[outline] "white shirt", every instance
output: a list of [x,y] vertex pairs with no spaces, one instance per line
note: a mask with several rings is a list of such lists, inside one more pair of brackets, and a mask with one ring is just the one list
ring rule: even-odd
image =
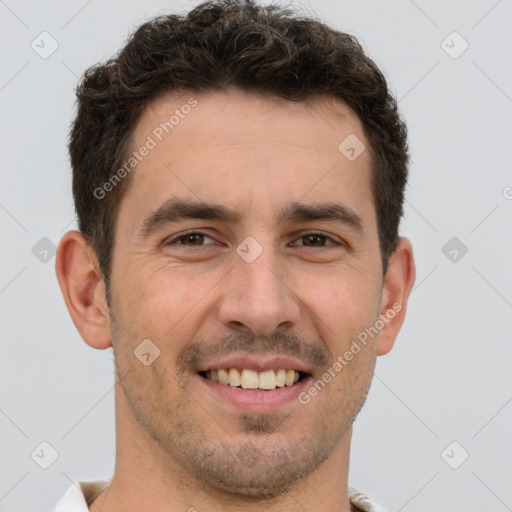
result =
[[[96,481],[90,481],[74,482],[52,512],[89,512],[89,506],[100,493],[108,487],[110,480],[98,480]],[[363,512],[386,512],[385,509],[356,489],[349,487],[349,502]]]

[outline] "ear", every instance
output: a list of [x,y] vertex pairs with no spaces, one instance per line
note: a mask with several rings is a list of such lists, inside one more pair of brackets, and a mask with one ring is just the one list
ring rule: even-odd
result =
[[90,346],[97,349],[105,349],[112,346],[110,331],[110,317],[105,295],[105,284],[99,266],[95,252],[80,232],[76,231],[69,231],[62,237],[57,251],[55,268],[59,285],[69,312],[75,326],[86,343]]
[[386,275],[384,280],[383,291],[381,301],[380,318],[384,325],[379,334],[377,345],[377,354],[380,356],[388,353],[392,348],[396,338],[405,318],[408,298],[413,286],[416,275],[412,246],[409,240],[404,237],[400,237],[398,246],[394,253],[391,255]]

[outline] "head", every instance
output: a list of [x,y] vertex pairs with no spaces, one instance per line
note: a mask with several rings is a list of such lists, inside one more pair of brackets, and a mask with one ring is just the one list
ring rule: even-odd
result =
[[[86,342],[96,348],[113,347],[122,403],[148,440],[148,450],[165,465],[171,461],[200,482],[225,493],[268,498],[283,492],[318,469],[349,437],[350,428],[368,393],[376,357],[390,351],[404,318],[407,299],[415,279],[411,244],[398,234],[407,175],[408,158],[406,129],[382,74],[354,37],[276,6],[263,7],[248,1],[225,0],[201,4],[185,16],[162,16],[142,25],[115,58],[87,70],[77,90],[78,110],[70,135],[73,190],[79,230],[65,234],[59,248],[56,271],[72,318]],[[236,404],[207,377],[227,363],[242,369],[246,359],[248,368],[300,369],[300,396],[273,406]],[[245,393],[276,393],[267,391],[241,391]]]
[[[293,102],[303,102],[320,95],[341,99],[354,111],[361,122],[368,142],[371,170],[371,189],[377,215],[379,241],[383,275],[385,275],[389,258],[397,246],[399,225],[402,214],[409,158],[406,126],[400,117],[394,97],[389,93],[384,76],[353,36],[332,29],[318,21],[298,18],[291,11],[275,6],[262,7],[250,1],[223,0],[201,4],[184,17],[175,15],[159,17],[141,26],[116,57],[87,71],[77,89],[78,111],[71,131],[69,148],[73,173],[73,193],[79,229],[96,251],[100,267],[108,288],[118,212],[124,196],[132,181],[137,162],[129,162],[133,149],[133,132],[137,121],[148,104],[156,98],[171,92],[187,91],[189,96],[233,88],[254,93],[264,93]],[[129,168],[119,180],[119,169]]]

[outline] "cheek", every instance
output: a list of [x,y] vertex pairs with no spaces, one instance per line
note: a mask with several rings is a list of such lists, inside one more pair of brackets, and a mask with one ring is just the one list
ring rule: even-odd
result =
[[303,288],[300,297],[304,297],[308,305],[313,308],[316,315],[324,324],[324,329],[331,333],[331,336],[342,336],[344,340],[347,335],[352,335],[373,322],[378,314],[380,303],[380,293],[374,278],[356,270],[338,272],[334,271],[316,278],[313,286]]
[[219,278],[221,274],[217,276],[217,272],[199,272],[192,266],[179,265],[159,262],[158,266],[147,266],[130,283],[126,283],[126,294],[123,299],[126,306],[126,314],[129,322],[136,325],[138,332],[144,331],[151,334],[156,338],[164,338],[171,335],[175,326],[182,330],[184,326],[183,320],[191,314],[195,308],[200,308],[201,301]]

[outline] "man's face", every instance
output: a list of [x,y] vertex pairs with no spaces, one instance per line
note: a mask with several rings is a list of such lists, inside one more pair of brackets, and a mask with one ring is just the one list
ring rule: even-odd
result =
[[[144,431],[155,459],[194,476],[198,481],[222,491],[254,497],[271,497],[283,491],[318,468],[350,435],[350,428],[368,393],[376,357],[375,338],[359,352],[305,405],[298,396],[323,376],[350,347],[354,339],[379,318],[383,282],[375,212],[370,185],[370,155],[368,149],[353,161],[337,148],[352,133],[368,147],[362,126],[354,113],[341,102],[294,103],[234,91],[194,96],[197,106],[182,109],[191,95],[163,97],[149,105],[133,132],[133,151],[148,143],[148,135],[156,144],[137,166],[119,212],[112,267],[112,341],[126,409],[123,414],[133,417]],[[245,389],[207,379],[211,370],[228,369],[248,370],[241,379],[246,386],[276,387],[272,390]],[[161,209],[152,222],[143,222],[174,199],[204,207],[202,213],[188,207],[189,217]],[[147,366],[133,353],[143,340],[151,340],[161,354]],[[300,370],[300,381],[282,386],[282,372],[278,372],[278,386],[267,370]],[[179,109],[179,120],[167,133],[157,128]]]

